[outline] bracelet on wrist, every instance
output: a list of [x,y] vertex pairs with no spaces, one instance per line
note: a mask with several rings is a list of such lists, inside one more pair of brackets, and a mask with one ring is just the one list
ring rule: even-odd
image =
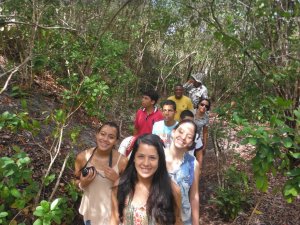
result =
[[78,186],[81,191],[85,191],[84,190],[81,185],[81,181],[80,183],[79,181]]

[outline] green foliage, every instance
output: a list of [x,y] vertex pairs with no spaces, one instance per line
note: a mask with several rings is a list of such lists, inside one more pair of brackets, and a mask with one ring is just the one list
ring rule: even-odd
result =
[[78,191],[78,189],[74,183],[70,182],[71,183],[68,183],[66,188],[67,190],[68,196],[71,198],[72,202],[76,202],[79,198],[81,196]]
[[66,112],[62,109],[59,109],[55,110],[55,111],[53,115],[53,119],[56,123],[57,124],[64,124],[66,121],[66,116],[67,118]]
[[13,147],[16,152],[16,154],[11,157],[0,157],[0,181],[1,179],[0,188],[0,219],[4,220],[5,217],[10,218],[12,217],[13,209],[22,209],[30,203],[35,196],[37,192],[38,184],[32,180],[32,170],[29,166],[30,162],[30,158],[16,146]]
[[40,127],[40,123],[36,120],[32,119],[27,112],[21,112],[16,114],[5,111],[0,116],[0,130],[3,129],[8,129],[14,132],[18,131],[19,130],[26,130],[34,132],[37,132]]
[[27,95],[27,93],[26,93],[18,86],[13,86],[11,90],[10,96],[13,97],[21,98]]
[[1,208],[2,204],[0,207],[0,224],[5,224],[6,222],[6,218],[8,215],[8,213],[7,212],[3,212]]
[[35,224],[40,224],[44,225],[49,224],[62,224],[62,222],[64,222],[68,224],[70,224],[74,217],[75,213],[74,207],[74,203],[78,200],[79,196],[78,190],[77,189],[75,185],[71,182],[69,182],[66,186],[66,193],[64,193],[62,197],[57,198],[51,202],[44,200],[42,200],[33,213],[33,215],[37,218],[34,223]]
[[[34,198],[38,191],[39,186],[32,178],[33,171],[30,167],[30,158],[16,146],[12,147],[17,153],[11,157],[4,157],[0,158],[0,178],[2,182],[0,184],[0,224],[7,224],[9,220],[13,218],[13,214],[31,205]],[[61,220],[69,222],[72,221],[75,213],[73,207],[74,202],[78,199],[79,195],[74,184],[70,183],[66,187],[67,192],[64,196],[53,201],[52,203],[42,200],[39,206],[34,211],[33,215],[37,217],[34,224],[54,224],[52,223],[61,224]],[[55,174],[51,174],[45,179],[46,186],[55,179]]]
[[53,221],[56,224],[61,224],[61,221],[64,215],[64,207],[66,210],[67,206],[62,204],[63,202],[61,198],[58,198],[53,201],[54,202],[50,202],[43,200],[41,201],[39,207],[38,205],[33,213],[34,217],[35,216],[39,218],[32,224],[35,225],[49,225],[53,224]]
[[54,181],[56,177],[55,174],[51,174],[46,177],[45,178],[45,182],[44,180],[45,184],[44,182],[45,186],[47,186]]
[[[107,91],[109,88],[99,75],[92,75],[89,77],[85,77],[83,80],[82,85],[77,88],[81,88],[77,91],[78,90],[71,91],[73,90],[67,90],[63,93],[63,97],[68,105],[71,107],[75,102],[75,105],[83,104],[83,106],[89,115],[93,115],[91,116],[97,115],[101,116],[101,112],[99,109],[99,102],[101,99],[103,95],[107,95]],[[76,86],[77,84],[78,78],[77,74],[73,74],[73,78],[68,81],[70,85],[71,86]]]
[[82,126],[73,126],[68,135],[70,137],[72,144],[77,144],[77,142],[81,129],[82,131]]
[[[251,124],[245,119],[239,117],[237,113],[233,113],[233,122],[244,127],[240,134],[245,138],[241,144],[249,144],[255,146],[256,152],[255,156],[252,160],[253,170],[257,188],[263,191],[266,191],[268,187],[268,178],[269,172],[272,172],[275,176],[277,171],[285,173],[288,179],[284,186],[283,194],[289,203],[300,194],[300,175],[299,170],[296,166],[295,162],[299,161],[300,138],[298,130],[290,128],[286,123],[284,113],[283,113],[286,108],[290,106],[291,102],[278,98],[276,98],[269,102],[275,105],[269,108],[273,109],[273,113],[270,117],[270,123],[266,126]],[[294,115],[287,120],[295,121],[298,127],[300,122],[299,109],[294,111]]]
[[244,209],[250,205],[250,199],[251,189],[249,185],[249,181],[246,173],[237,170],[235,167],[231,166],[225,171],[224,178],[224,184],[216,190],[215,197],[212,201],[218,208],[221,216],[227,221],[235,219],[239,213]]

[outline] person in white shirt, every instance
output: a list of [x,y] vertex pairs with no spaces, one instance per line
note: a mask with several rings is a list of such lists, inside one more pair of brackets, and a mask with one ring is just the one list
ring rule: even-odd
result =
[[161,121],[155,122],[153,126],[152,133],[158,135],[163,141],[166,147],[168,147],[171,141],[170,139],[171,137],[171,133],[173,129],[177,124],[178,123],[175,119],[176,109],[176,104],[174,101],[170,100],[163,101],[162,112],[164,119]]

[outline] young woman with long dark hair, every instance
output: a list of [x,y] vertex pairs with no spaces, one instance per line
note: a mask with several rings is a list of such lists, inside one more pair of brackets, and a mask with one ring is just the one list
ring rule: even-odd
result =
[[114,225],[122,224],[127,225],[147,225],[161,225],[182,224],[180,214],[180,204],[181,200],[179,187],[171,181],[167,171],[164,150],[164,146],[162,141],[157,135],[151,134],[147,134],[138,137],[134,144],[132,153],[126,168],[120,179],[119,183],[114,192],[113,199],[113,208],[111,224]]

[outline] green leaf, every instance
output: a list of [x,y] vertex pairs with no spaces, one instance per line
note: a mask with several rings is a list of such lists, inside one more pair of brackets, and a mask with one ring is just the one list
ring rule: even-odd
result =
[[4,218],[4,217],[8,216],[8,213],[6,212],[0,212],[0,218]]
[[54,222],[58,223],[56,224],[61,224],[61,219],[59,215],[53,215],[53,218]]
[[13,188],[10,192],[14,197],[19,198],[21,197],[21,195],[20,191],[15,188]]
[[250,137],[248,140],[251,145],[256,145],[257,143],[257,138]]
[[255,176],[256,182],[256,184],[257,188],[263,191],[266,191],[268,186],[268,184],[266,176]]
[[50,206],[51,211],[55,209],[61,201],[61,198],[59,198],[55,199],[51,204],[51,208]]
[[287,171],[287,176],[292,177],[300,176],[300,168],[296,168],[292,170],[288,172]]
[[292,138],[287,137],[283,139],[283,141],[284,147],[288,148],[292,147],[293,143],[294,142],[290,139]]
[[41,219],[37,219],[33,224],[34,225],[43,225],[42,220]]
[[290,154],[294,157],[292,158],[299,159],[300,159],[300,153],[294,153],[290,152]]
[[48,215],[44,215],[46,216],[43,218],[43,225],[51,225],[51,216],[47,214]]
[[42,200],[40,204],[41,204],[41,206],[45,212],[48,212],[50,209],[50,203],[44,200]]
[[294,110],[294,113],[297,118],[300,119],[300,109],[296,110]]
[[17,162],[18,165],[20,166],[29,164],[31,160],[30,159],[29,157],[23,157],[25,158],[20,158]]
[[3,163],[2,169],[3,167],[4,169],[7,165],[14,164],[14,162],[11,158],[5,157],[0,158],[2,159]]
[[23,199],[20,199],[16,200],[12,207],[13,208],[21,209],[25,207],[26,201]]
[[55,177],[56,177],[55,174],[52,174],[48,175],[45,179],[45,185],[47,186],[54,181]]
[[298,192],[296,188],[290,185],[287,185],[284,190],[284,195],[286,196],[291,195],[295,197],[298,196]]
[[16,172],[14,170],[10,169],[11,170],[4,171],[4,176],[7,177],[8,177],[14,174]]
[[33,213],[33,215],[40,217],[44,216],[45,213],[43,207],[40,206],[39,205]]

